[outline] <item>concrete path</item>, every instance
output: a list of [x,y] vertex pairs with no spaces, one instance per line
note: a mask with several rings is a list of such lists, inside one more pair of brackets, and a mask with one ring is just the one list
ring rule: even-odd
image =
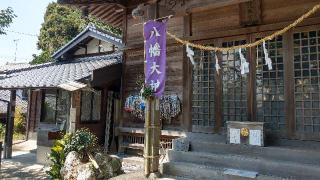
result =
[[19,180],[38,179],[49,179],[45,172],[44,166],[36,163],[36,156],[35,152],[36,148],[36,142],[31,140],[32,141],[22,141],[18,143],[15,143],[13,147],[13,155],[12,159],[2,159],[0,174],[0,179],[11,179],[15,180],[15,179]]

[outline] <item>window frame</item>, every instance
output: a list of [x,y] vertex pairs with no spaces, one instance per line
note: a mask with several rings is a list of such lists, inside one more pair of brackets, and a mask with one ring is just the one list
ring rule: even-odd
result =
[[[41,104],[41,108],[40,123],[45,124],[57,124],[57,109],[58,93],[58,89],[46,89],[42,90]],[[46,94],[50,94],[46,92],[49,90],[50,91],[55,91],[55,100],[54,117],[54,122],[51,122],[43,121],[45,118],[45,104]]]
[[[63,94],[61,92],[65,90],[59,89],[43,89],[41,95],[41,108],[40,121],[38,121],[42,124],[53,124],[57,125],[61,124],[58,121],[58,108],[60,99],[58,98],[62,98],[59,96]],[[55,93],[55,100],[54,117],[54,122],[43,121],[45,116],[45,108],[44,108],[47,91],[51,91],[50,95],[51,93],[52,95],[54,91]],[[66,91],[68,94],[68,98],[69,104],[67,101],[66,103],[67,109],[70,108],[67,111],[67,117],[66,121],[69,121],[70,110],[71,104],[71,96],[70,92]],[[65,126],[66,128],[66,125]]]
[[[96,90],[97,92],[82,90],[81,89],[80,96],[80,116],[79,118],[80,124],[94,124],[99,123],[102,119],[101,120],[102,114],[102,100],[103,94],[101,90]],[[83,97],[83,92],[89,92],[90,94],[90,119],[92,120],[83,120],[82,117],[83,109],[82,111],[83,100],[82,95]],[[94,112],[93,114],[94,98],[94,94],[98,92],[99,94],[100,92],[100,96],[99,119],[93,120],[93,117],[92,119]]]

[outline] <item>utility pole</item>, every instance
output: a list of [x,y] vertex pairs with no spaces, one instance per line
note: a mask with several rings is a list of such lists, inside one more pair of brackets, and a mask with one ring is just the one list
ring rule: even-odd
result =
[[18,48],[17,50],[18,45],[18,41],[21,39],[15,39],[13,40],[15,44],[15,49],[14,62],[16,62],[17,56],[17,52]]

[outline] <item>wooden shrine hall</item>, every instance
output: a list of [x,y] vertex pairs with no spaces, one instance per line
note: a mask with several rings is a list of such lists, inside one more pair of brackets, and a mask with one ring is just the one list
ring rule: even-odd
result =
[[[161,141],[168,150],[169,161],[162,166],[163,173],[195,179],[210,179],[210,177],[225,177],[237,171],[233,170],[249,171],[254,178],[269,178],[319,179],[320,163],[320,47],[320,11],[315,11],[300,22],[277,36],[255,46],[235,50],[221,51],[209,51],[193,47],[195,64],[189,60],[185,45],[168,35],[166,47],[167,53],[166,85],[164,101],[171,108],[161,111]],[[124,45],[120,93],[121,109],[119,120],[115,127],[115,134],[118,138],[119,151],[142,153],[144,141],[144,111],[132,101],[140,103],[136,96],[141,91],[137,84],[144,72],[144,48],[143,23],[150,20],[168,17],[167,31],[185,42],[222,48],[226,48],[253,43],[287,27],[303,15],[319,6],[318,0],[160,0],[58,0],[59,3],[78,8],[91,15],[122,30],[122,41]],[[241,69],[244,58],[249,65],[248,73],[242,74]],[[186,145],[183,149],[177,149],[179,143],[179,147]],[[265,61],[271,58],[271,64]]]

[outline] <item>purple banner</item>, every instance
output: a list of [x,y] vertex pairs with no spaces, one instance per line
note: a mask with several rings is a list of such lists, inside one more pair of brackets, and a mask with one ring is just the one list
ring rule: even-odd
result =
[[166,22],[148,21],[144,26],[145,49],[146,64],[145,77],[145,84],[153,89],[155,93],[154,95],[159,98],[163,93],[165,88],[166,68]]

